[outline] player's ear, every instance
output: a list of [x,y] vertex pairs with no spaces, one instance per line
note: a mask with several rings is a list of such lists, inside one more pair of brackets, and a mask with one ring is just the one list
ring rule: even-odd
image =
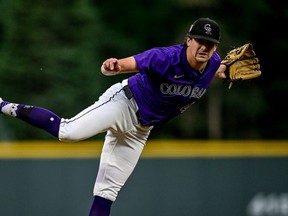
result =
[[189,37],[187,37],[186,40],[186,45],[188,46],[190,43],[192,39]]

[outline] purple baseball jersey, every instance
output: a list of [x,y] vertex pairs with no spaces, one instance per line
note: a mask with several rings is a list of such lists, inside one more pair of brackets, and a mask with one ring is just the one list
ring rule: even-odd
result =
[[182,113],[192,104],[202,97],[208,88],[221,62],[220,56],[215,52],[214,52],[203,73],[195,70],[188,63],[186,55],[186,46],[180,44],[167,47],[154,48],[135,55],[134,57],[140,72],[132,76],[128,80],[128,84],[133,94],[135,100],[138,106],[138,118],[142,125],[149,126],[155,125],[168,120]]

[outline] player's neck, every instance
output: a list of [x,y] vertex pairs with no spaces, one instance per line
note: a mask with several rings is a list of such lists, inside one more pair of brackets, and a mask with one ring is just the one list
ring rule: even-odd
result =
[[199,70],[200,73],[203,73],[205,70],[207,63],[206,63],[203,65],[205,66],[200,69]]
[[207,62],[202,63],[204,62],[195,62],[195,63],[191,65],[190,63],[190,65],[192,68],[200,72],[201,73],[203,73],[206,67],[207,63]]

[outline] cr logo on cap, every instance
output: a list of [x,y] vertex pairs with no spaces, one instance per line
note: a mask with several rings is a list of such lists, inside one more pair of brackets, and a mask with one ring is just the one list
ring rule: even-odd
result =
[[212,29],[210,24],[206,24],[205,23],[204,28],[206,32],[204,33],[211,35],[212,35]]

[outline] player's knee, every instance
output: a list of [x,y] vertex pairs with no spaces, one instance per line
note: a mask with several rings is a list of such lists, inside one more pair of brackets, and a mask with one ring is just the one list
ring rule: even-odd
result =
[[72,130],[68,130],[64,128],[60,128],[58,137],[60,141],[65,142],[75,142],[83,140],[83,137],[79,136],[80,135],[76,132]]
[[85,130],[79,128],[79,125],[74,122],[76,121],[72,121],[68,119],[62,119],[62,122],[61,120],[58,136],[59,140],[65,142],[74,142],[81,141],[87,138],[86,135]]
[[59,135],[59,140],[63,142],[77,142],[82,140],[84,140],[80,138],[76,136],[75,136],[72,134],[61,134],[63,135]]
[[75,142],[79,141],[71,138],[65,138],[61,137],[61,139],[59,136],[59,141],[64,142]]

